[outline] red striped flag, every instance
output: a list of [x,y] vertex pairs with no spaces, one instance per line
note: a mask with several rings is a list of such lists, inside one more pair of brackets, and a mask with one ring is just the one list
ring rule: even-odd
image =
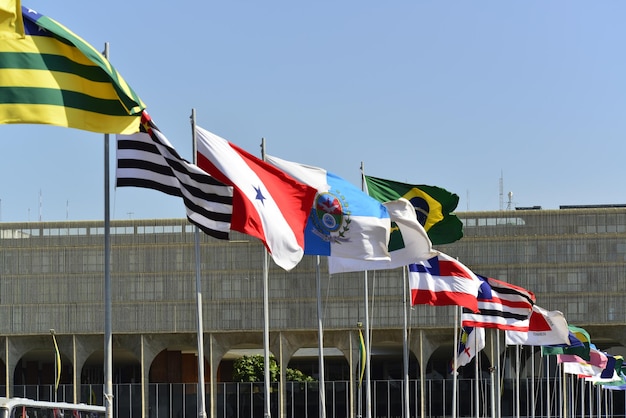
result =
[[531,292],[521,287],[495,279],[478,276],[482,282],[478,295],[478,311],[470,312],[464,309],[462,316],[462,326],[493,328],[504,330],[528,331],[529,325],[528,319],[536,300],[535,295]]
[[443,253],[437,252],[436,256],[422,262],[409,265],[409,278],[413,305],[424,304],[436,306],[451,305],[458,305],[474,311],[478,310],[477,296],[481,281],[471,270],[458,261]]

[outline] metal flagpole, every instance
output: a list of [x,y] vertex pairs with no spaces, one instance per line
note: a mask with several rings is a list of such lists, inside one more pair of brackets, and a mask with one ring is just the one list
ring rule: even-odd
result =
[[[479,358],[478,347],[478,340],[475,334],[474,343],[474,354],[475,352],[474,361],[474,365],[475,377],[474,381],[475,391],[474,399],[475,403],[475,417],[478,418],[480,417],[480,401],[479,403],[480,398],[479,394],[480,372]],[[476,328],[474,328],[474,332],[478,332]]]
[[458,336],[459,310],[459,306],[455,304],[454,311],[454,337],[453,360],[453,378],[452,401],[452,418],[457,418],[457,375],[458,341]]
[[419,330],[420,346],[419,362],[420,372],[420,418],[425,418],[426,401],[425,398],[425,375],[426,375],[425,371],[426,367],[424,366],[423,339],[423,330],[421,329]]
[[[104,290],[105,302],[104,347],[105,362],[104,369],[104,378],[105,382],[104,393],[104,398],[106,418],[113,418],[113,394],[112,371],[112,317],[111,313],[112,307],[110,264],[111,247],[110,238],[110,193],[109,142],[109,134],[104,134],[104,248]],[[104,58],[109,59],[109,44],[105,42],[104,53]]]
[[404,266],[402,270],[403,278],[403,312],[404,316],[403,337],[403,357],[404,379],[404,389],[403,393],[404,401],[404,412],[403,416],[406,418],[410,417],[409,392],[409,360],[408,337],[408,315],[407,311],[408,307],[407,298],[407,279],[406,266]]
[[[195,256],[196,290],[196,305],[197,327],[198,370],[198,386],[197,409],[198,416],[202,418],[206,416],[204,357],[203,324],[203,313],[202,296],[201,279],[200,256],[200,244],[199,227],[194,224]],[[195,109],[192,109],[191,117],[192,137],[192,151],[193,155],[192,162],[197,165],[197,150],[195,126],[196,126],[196,116]],[[211,385],[211,390],[213,393],[213,385]]]
[[[491,388],[490,392],[491,400],[491,418],[497,418],[496,407],[496,382],[498,378],[497,369],[492,363],[492,367],[490,367]],[[492,360],[495,359],[494,354],[494,335],[495,331],[492,330],[490,334],[491,334],[490,348]]]
[[535,407],[536,409],[535,400],[535,346],[530,346],[530,392],[532,395],[530,398],[530,417],[535,418]]
[[[550,418],[551,410],[551,402],[552,404],[551,398],[550,387],[552,386],[552,382],[550,382],[550,364],[549,360],[550,356],[545,356],[546,370],[546,395],[547,403],[546,418]],[[543,352],[542,355],[543,357]]]
[[369,308],[368,275],[366,270],[364,273],[364,291],[365,313],[364,311],[365,319],[365,341],[366,353],[365,370],[366,392],[366,418],[372,418],[371,397],[370,365],[371,353],[370,333],[369,314]]
[[496,343],[496,358],[497,364],[496,368],[497,372],[497,379],[496,383],[497,393],[496,400],[497,404],[496,415],[497,413],[497,418],[501,418],[502,414],[501,405],[502,394],[501,385],[501,380],[504,376],[504,372],[502,371],[501,358],[500,337],[499,330],[495,329]]
[[[269,299],[268,295],[269,291],[268,281],[269,271],[268,273],[269,266],[268,253],[266,249],[264,252],[263,273],[263,304],[264,322],[263,337],[264,359],[264,393],[265,397],[264,408],[264,418],[271,418],[270,399],[270,369],[269,346]],[[261,149],[262,159],[265,160],[265,139],[262,137],[261,144]]]
[[320,256],[316,255],[316,266],[317,304],[318,326],[318,344],[319,378],[319,418],[326,418],[325,392],[324,357],[323,349],[324,345],[323,340],[322,312],[321,297],[321,284],[320,261]]
[[515,394],[516,416],[518,418],[520,418],[520,361],[520,345],[515,345],[516,364],[515,365],[515,378],[516,376],[515,383],[516,389]]
[[[364,296],[365,334],[365,341],[366,353],[365,370],[366,392],[366,418],[372,418],[371,399],[370,363],[371,353],[370,335],[369,312],[369,302],[368,279],[367,271],[364,271]],[[364,163],[361,161],[361,173],[364,173]],[[362,175],[362,190],[365,189],[364,179]]]

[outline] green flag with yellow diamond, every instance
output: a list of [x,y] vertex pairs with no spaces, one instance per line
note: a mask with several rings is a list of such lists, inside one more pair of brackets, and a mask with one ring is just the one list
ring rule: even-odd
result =
[[458,204],[459,196],[440,187],[423,185],[413,185],[364,175],[366,181],[368,194],[372,197],[382,202],[386,202],[403,198],[409,200],[415,209],[418,220],[426,231],[433,245],[438,245],[451,243],[463,238],[463,225],[459,218],[453,212]]

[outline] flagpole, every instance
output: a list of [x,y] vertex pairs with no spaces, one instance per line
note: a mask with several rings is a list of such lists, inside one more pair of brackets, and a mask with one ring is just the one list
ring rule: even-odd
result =
[[534,346],[530,346],[531,352],[531,391],[530,389],[531,395],[531,418],[535,418],[535,408],[536,410],[535,399],[535,348]]
[[324,359],[324,354],[323,349],[324,345],[323,340],[322,312],[321,297],[321,284],[320,261],[320,256],[316,255],[316,276],[317,298],[318,331],[318,350],[319,372],[319,418],[326,418],[325,390]]
[[[200,240],[199,227],[194,224],[195,258],[196,288],[196,305],[197,327],[198,372],[198,386],[197,411],[199,418],[206,417],[205,381],[204,360],[203,321],[202,289],[201,284],[200,249]],[[192,138],[192,160],[195,165],[197,162],[197,150],[195,126],[196,126],[196,113],[194,108],[192,108],[191,118]],[[213,394],[213,385],[211,385],[211,393]],[[210,397],[213,401],[213,396]]]
[[452,401],[452,418],[457,418],[457,410],[456,406],[457,402],[457,373],[458,341],[459,317],[459,306],[455,304],[454,311],[454,337],[453,360],[453,378]]
[[515,344],[516,360],[515,370],[516,374],[516,391],[515,395],[516,407],[516,418],[520,418],[520,369],[519,371],[520,365],[520,346]]
[[403,312],[404,316],[403,331],[403,357],[404,379],[404,389],[403,393],[404,399],[404,412],[403,416],[406,418],[410,417],[409,392],[409,360],[408,337],[408,317],[407,311],[408,307],[407,298],[407,275],[406,271],[407,267],[403,266],[402,270],[403,280]]
[[547,409],[547,418],[550,418],[551,412],[551,396],[550,389],[551,385],[550,378],[550,364],[549,360],[550,356],[545,356],[546,368],[546,387]]
[[500,375],[502,367],[501,364],[501,359],[500,352],[501,354],[499,331],[495,328],[496,344],[496,360],[497,364],[496,368],[497,374],[496,386],[497,390],[496,403],[497,403],[496,414],[497,418],[501,418],[501,400],[502,396],[501,387],[501,382]]
[[[264,364],[264,418],[271,418],[270,391],[270,373],[269,342],[269,290],[268,281],[269,271],[268,273],[269,266],[268,253],[266,249],[264,252],[263,265],[263,315],[264,319],[263,334]],[[261,138],[261,150],[262,160],[265,160],[265,139]]]
[[[366,418],[372,418],[371,401],[370,364],[371,352],[370,335],[369,312],[369,302],[368,279],[368,275],[367,271],[364,271],[364,295],[365,335],[366,357],[365,367],[366,393]],[[365,190],[365,182],[362,174],[362,190]],[[364,163],[361,161],[361,173],[364,173]]]
[[425,377],[426,373],[425,371],[426,367],[424,365],[423,340],[423,330],[421,329],[419,330],[420,346],[420,356],[419,360],[420,374],[420,418],[425,418],[425,407],[426,409],[425,402]]
[[[109,134],[104,134],[104,248],[104,293],[105,313],[104,336],[104,353],[105,357],[104,374],[105,385],[104,390],[104,398],[106,418],[113,418],[113,394],[112,371],[112,297],[110,267],[111,246],[110,237],[110,195],[109,140]],[[107,41],[104,47],[104,56],[108,61],[109,55],[109,45]]]
[[[493,363],[491,368],[490,366],[491,390],[490,389],[491,401],[491,418],[497,418],[496,407],[496,397],[495,395],[496,391],[497,371],[497,367],[494,367]],[[490,350],[491,348],[491,358],[495,360],[494,351],[494,336],[495,332],[493,329],[491,332]]]
[[[478,418],[480,417],[480,407],[479,398],[480,400],[479,391],[479,382],[480,374],[479,361],[478,340],[476,333],[474,340],[474,345],[475,377],[474,381],[475,391],[474,400],[475,398],[475,417]],[[474,332],[477,333],[477,329],[475,327]]]

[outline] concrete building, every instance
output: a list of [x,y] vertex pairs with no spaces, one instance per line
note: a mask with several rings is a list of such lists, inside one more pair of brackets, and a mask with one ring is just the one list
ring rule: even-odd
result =
[[[61,390],[53,394],[69,401],[101,402],[103,377],[104,284],[104,226],[102,221],[0,223],[0,365],[3,369],[0,395],[50,398],[55,375],[54,348],[50,333],[53,329],[62,357]],[[585,328],[598,348],[621,355],[626,344],[626,206],[601,206],[457,213],[464,223],[465,237],[458,242],[436,248],[460,260],[477,273],[521,286],[535,293],[539,307],[563,311],[569,323]],[[195,415],[195,403],[180,407],[171,396],[161,405],[160,385],[181,385],[181,397],[195,397],[197,370],[195,256],[193,227],[184,219],[112,221],[111,231],[112,329],[116,416],[173,416],[172,411]],[[401,392],[388,382],[402,382],[405,308],[405,278],[402,269],[328,276],[324,258],[321,262],[322,316],[326,354],[325,378],[341,396],[333,401],[335,416],[354,416],[359,407],[358,384],[358,323],[365,322],[364,287],[368,283],[372,354],[371,381],[387,382],[376,391],[376,416],[399,416]],[[234,233],[231,241],[219,241],[201,234],[200,268],[202,279],[205,366],[209,416],[230,416],[228,398],[234,357],[263,347],[263,246],[255,239]],[[269,310],[270,348],[283,370],[293,366],[315,377],[320,372],[317,359],[318,331],[316,257],[306,256],[294,271],[286,272],[269,262]],[[431,381],[450,379],[448,366],[454,349],[455,307],[417,306],[406,309],[412,416],[437,415],[437,386],[420,386],[420,375]],[[288,384],[283,381],[277,385],[274,416],[292,416],[294,398],[287,396]],[[494,355],[485,349],[480,369],[488,371]],[[488,341],[500,342],[501,335],[489,334]]]

